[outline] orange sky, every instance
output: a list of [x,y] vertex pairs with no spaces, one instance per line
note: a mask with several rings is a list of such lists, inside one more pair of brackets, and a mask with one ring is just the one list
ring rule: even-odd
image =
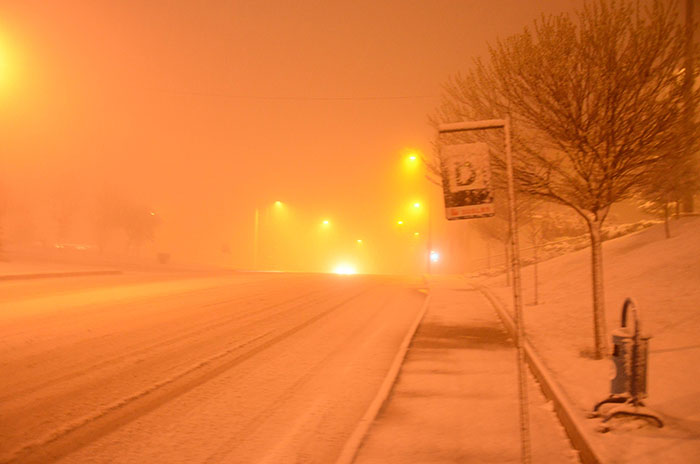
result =
[[[362,236],[379,251],[401,254],[393,223],[407,203],[431,190],[437,231],[444,228],[437,189],[418,179],[408,181],[401,169],[401,158],[409,146],[429,153],[432,134],[426,117],[437,104],[441,83],[486,51],[487,42],[521,30],[543,11],[565,12],[581,5],[581,0],[520,1],[516,0],[465,1],[261,1],[26,0],[0,3],[0,145],[0,183],[15,208],[39,209],[47,197],[67,194],[87,206],[105,187],[148,204],[163,217],[155,247],[193,259],[220,260],[221,245],[231,246],[230,264],[239,267],[250,266],[254,210],[281,198],[295,214],[294,222],[282,227],[289,236],[280,252],[287,267],[303,268],[303,253],[293,240],[314,241],[315,227],[323,217],[333,217],[337,242],[347,244]],[[324,255],[317,246],[311,268],[325,266]],[[90,241],[89,233],[75,229],[74,240]],[[269,221],[266,232],[275,240]],[[91,207],[83,206],[86,217]]]

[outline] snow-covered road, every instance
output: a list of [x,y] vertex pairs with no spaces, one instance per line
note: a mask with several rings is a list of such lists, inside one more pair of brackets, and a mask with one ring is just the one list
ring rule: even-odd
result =
[[425,299],[417,280],[380,277],[267,274],[222,275],[205,277],[126,275],[0,283],[0,450],[0,463],[65,462],[332,462],[377,391],[404,336]]

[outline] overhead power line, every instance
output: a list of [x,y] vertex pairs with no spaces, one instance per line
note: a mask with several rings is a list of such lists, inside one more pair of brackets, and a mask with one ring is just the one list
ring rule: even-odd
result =
[[176,95],[211,97],[237,99],[260,100],[275,100],[298,101],[360,101],[383,100],[399,100],[422,99],[428,99],[439,98],[435,95],[395,95],[373,96],[300,96],[278,95],[256,95],[234,94],[214,92],[173,91],[163,91],[161,92]]

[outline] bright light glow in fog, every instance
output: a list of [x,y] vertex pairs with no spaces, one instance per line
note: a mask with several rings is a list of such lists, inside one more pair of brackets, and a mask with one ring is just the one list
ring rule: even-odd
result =
[[340,263],[334,268],[333,273],[338,274],[345,275],[349,275],[356,274],[357,272],[354,266],[350,264],[346,263]]
[[440,254],[436,251],[434,251],[434,250],[430,252],[430,261],[434,263],[438,262],[440,258]]

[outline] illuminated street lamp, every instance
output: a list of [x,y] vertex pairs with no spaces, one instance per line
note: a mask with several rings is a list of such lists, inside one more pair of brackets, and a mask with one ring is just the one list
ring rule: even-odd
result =
[[[431,263],[436,262],[433,261],[431,256],[432,238],[432,226],[431,215],[430,200],[429,195],[425,200],[425,212],[427,225],[426,230],[427,235],[426,239],[425,260],[427,274],[431,274]],[[405,159],[405,166],[413,172],[416,172],[418,167],[422,164],[418,154],[414,151],[410,151],[408,155]],[[421,202],[414,202],[412,205],[415,211],[422,209],[423,205]],[[417,232],[413,236],[420,236]]]
[[418,155],[415,151],[410,151],[403,159],[404,169],[408,172],[415,172],[419,168],[420,164],[420,159]]

